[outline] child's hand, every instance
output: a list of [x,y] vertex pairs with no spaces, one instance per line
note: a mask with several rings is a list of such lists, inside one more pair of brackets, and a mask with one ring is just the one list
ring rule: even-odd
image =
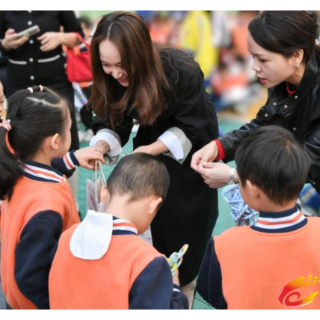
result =
[[178,269],[173,277],[173,283],[179,286],[180,286],[179,276],[179,272]]
[[95,168],[94,164],[97,160],[103,162],[101,163],[105,163],[105,161],[101,152],[98,148],[94,147],[88,147],[77,150],[74,154],[78,161],[81,167],[88,169],[94,170]]

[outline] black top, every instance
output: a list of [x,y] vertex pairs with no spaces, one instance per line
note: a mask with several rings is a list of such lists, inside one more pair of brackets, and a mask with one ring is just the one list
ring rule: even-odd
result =
[[264,125],[278,125],[290,131],[305,149],[308,153],[312,161],[307,181],[311,183],[320,194],[320,104],[320,56],[314,55],[307,63],[303,77],[297,89],[292,95],[288,95],[286,87],[286,81],[268,90],[268,99],[264,106],[259,110],[255,119],[244,125],[239,129],[228,133],[221,137],[219,139],[226,153],[226,161],[233,160],[237,148],[242,141],[252,132]]
[[[173,89],[173,94],[167,97],[168,108],[158,117],[153,125],[149,126],[144,126],[140,125],[136,138],[134,140],[134,148],[155,142],[159,136],[167,130],[173,127],[177,127],[183,131],[192,144],[193,153],[194,152],[218,136],[218,125],[214,108],[207,93],[203,84],[203,74],[199,66],[192,57],[183,51],[175,49],[161,49],[160,54],[163,68],[170,85]],[[130,135],[133,124],[133,119],[138,119],[137,113],[134,110],[130,113],[126,113],[121,124],[113,129],[108,127],[120,136],[122,146],[126,144]],[[103,129],[107,127],[102,119],[95,119],[93,126],[95,133],[99,130]]]
[[65,32],[79,32],[83,37],[81,26],[73,11],[0,11],[0,39],[3,39],[7,30],[12,27],[18,33],[32,26],[38,25],[40,29],[39,33],[30,37],[28,41],[18,48],[7,51],[4,51],[0,42],[0,55],[8,55],[9,60],[8,67],[8,77],[9,85],[16,87],[18,83],[23,83],[23,87],[30,86],[41,83],[43,85],[52,87],[52,83],[59,82],[66,80],[65,69],[65,65],[66,61],[62,49],[62,45],[51,51],[45,52],[40,51],[41,42],[36,38],[47,32],[60,32],[61,25]]

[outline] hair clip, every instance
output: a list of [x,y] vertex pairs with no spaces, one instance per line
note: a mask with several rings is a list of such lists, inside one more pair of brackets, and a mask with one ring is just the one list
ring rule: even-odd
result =
[[29,92],[32,93],[34,92],[32,87],[28,87],[27,90],[31,91]]
[[44,89],[42,85],[39,85],[39,89],[41,92],[45,90]]

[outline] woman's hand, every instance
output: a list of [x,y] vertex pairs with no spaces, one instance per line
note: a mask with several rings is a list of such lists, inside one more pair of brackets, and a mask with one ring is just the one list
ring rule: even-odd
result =
[[94,163],[95,165],[95,161],[102,161],[100,162],[105,163],[103,156],[103,155],[99,149],[95,147],[87,147],[78,150],[74,152],[74,154],[78,161],[81,167],[88,169],[94,170],[95,168]]
[[[222,163],[204,162],[206,163],[201,163],[198,168],[198,171],[201,175],[204,180],[205,183],[209,185],[209,187],[214,188],[219,188],[224,186],[229,183],[230,179],[230,173],[231,167],[223,163]],[[236,174],[235,179],[235,181],[238,181],[238,178]]]
[[134,153],[143,153],[152,154],[152,151],[149,145],[145,146],[141,146],[137,148],[132,152]]
[[44,52],[51,51],[55,49],[64,42],[64,33],[60,32],[47,32],[45,33],[39,37],[36,38],[40,41],[41,41],[41,45],[40,50]]
[[139,153],[137,152],[145,153],[153,155],[158,155],[164,153],[168,151],[168,149],[164,144],[162,141],[158,140],[157,141],[149,145],[137,147],[133,152],[134,153]]
[[197,151],[197,152],[193,154],[191,162],[191,168],[197,172],[199,172],[199,168],[201,164],[215,160],[218,155],[218,149],[217,144],[213,141],[212,141],[201,149]]
[[18,37],[18,36],[14,29],[8,29],[5,34],[5,38],[1,41],[2,46],[4,49],[4,50],[8,51],[12,49],[16,49],[26,42],[29,38],[24,36],[22,37]]

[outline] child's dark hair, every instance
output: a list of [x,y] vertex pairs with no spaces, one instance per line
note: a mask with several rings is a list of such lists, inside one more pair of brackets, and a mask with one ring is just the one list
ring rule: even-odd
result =
[[255,42],[266,50],[281,54],[287,58],[291,57],[296,50],[303,49],[304,52],[303,61],[307,62],[319,49],[315,42],[318,36],[318,29],[319,27],[314,20],[313,16],[306,11],[264,11],[249,23],[248,29]]
[[155,156],[143,153],[134,153],[122,158],[112,172],[108,179],[107,184],[111,197],[115,194],[125,195],[130,194],[130,201],[133,201],[145,198],[152,195],[156,195],[165,199],[168,189],[170,180],[168,172],[164,164]]
[[292,133],[282,127],[270,125],[259,128],[241,143],[237,149],[235,156],[235,160],[237,165],[237,171],[242,185],[246,185],[246,180],[248,180],[258,187],[275,203],[280,205],[297,198],[306,181],[311,161],[307,153],[296,140]]
[[0,127],[0,199],[4,199],[11,196],[14,186],[19,178],[22,174],[22,170],[19,161],[29,160],[35,155],[44,139],[57,133],[63,135],[69,109],[66,101],[52,91],[45,87],[40,92],[40,87],[36,86],[32,88],[33,93],[28,89],[18,91],[8,99],[7,118],[10,122],[12,130],[8,131],[5,127]]

